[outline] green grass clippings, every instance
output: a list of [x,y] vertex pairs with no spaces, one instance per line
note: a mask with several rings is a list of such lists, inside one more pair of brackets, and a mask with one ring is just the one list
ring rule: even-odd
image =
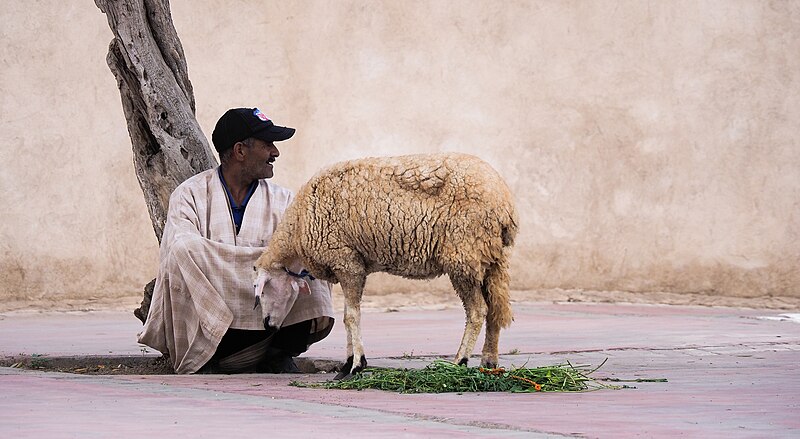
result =
[[348,379],[318,383],[305,383],[294,381],[291,385],[302,387],[316,387],[328,389],[375,389],[407,393],[483,392],[580,392],[605,388],[620,388],[600,383],[588,376],[601,366],[591,369],[586,366],[575,366],[569,363],[551,366],[531,368],[520,367],[507,370],[503,368],[491,369],[461,366],[444,360],[436,360],[422,369],[368,368]]

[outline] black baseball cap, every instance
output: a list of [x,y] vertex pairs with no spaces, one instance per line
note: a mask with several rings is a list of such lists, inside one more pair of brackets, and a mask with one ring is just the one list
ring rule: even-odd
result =
[[217,151],[221,154],[231,148],[236,143],[251,137],[269,142],[283,141],[292,137],[296,129],[275,125],[259,108],[235,108],[227,111],[218,121],[212,135],[212,140]]

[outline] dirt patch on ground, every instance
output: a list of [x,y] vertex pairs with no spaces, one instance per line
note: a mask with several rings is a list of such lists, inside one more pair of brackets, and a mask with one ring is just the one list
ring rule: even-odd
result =
[[[52,372],[58,372],[91,375],[165,375],[174,374],[172,367],[164,356],[68,356],[56,357],[44,355],[20,355],[18,356],[0,358],[0,367],[5,367]],[[342,362],[333,360],[298,357],[294,361],[302,373],[328,373],[337,372],[342,365]]]
[[164,357],[144,356],[95,356],[53,357],[45,355],[20,355],[11,357],[0,358],[0,367],[8,367],[32,370],[73,373],[91,375],[157,375],[174,373],[171,366]]

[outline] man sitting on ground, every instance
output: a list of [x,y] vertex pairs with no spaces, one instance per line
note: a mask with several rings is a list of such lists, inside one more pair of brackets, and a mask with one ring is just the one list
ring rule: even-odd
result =
[[236,108],[227,111],[217,122],[212,138],[221,160],[220,167],[199,173],[179,185],[170,197],[168,214],[160,247],[160,264],[148,317],[138,341],[167,355],[177,373],[212,372],[224,373],[247,372],[298,372],[292,359],[329,334],[334,323],[330,284],[317,280],[309,280],[311,295],[299,295],[281,329],[270,336],[265,329],[260,307],[253,309],[253,264],[264,249],[292,198],[290,191],[267,181],[273,174],[273,163],[280,154],[274,142],[290,139],[296,130],[277,126],[258,108]]

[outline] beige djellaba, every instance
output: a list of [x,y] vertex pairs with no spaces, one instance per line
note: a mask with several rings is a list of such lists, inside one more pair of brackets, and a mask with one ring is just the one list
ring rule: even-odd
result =
[[[143,330],[139,335],[139,342],[168,355],[176,373],[195,373],[210,359],[228,328],[254,330],[264,330],[261,306],[254,308],[253,279],[253,264],[264,250],[292,199],[291,191],[262,179],[250,199],[238,235],[235,229],[226,192],[215,168],[200,173],[184,181],[170,196],[168,216],[160,247],[160,263],[149,314]],[[310,282],[311,294],[299,296],[282,326],[313,319],[311,339],[315,341],[326,336],[334,323],[330,283],[315,280]]]

